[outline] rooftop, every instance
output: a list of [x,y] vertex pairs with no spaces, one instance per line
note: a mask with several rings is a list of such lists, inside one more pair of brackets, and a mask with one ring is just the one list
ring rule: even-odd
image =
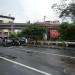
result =
[[14,20],[16,18],[9,16],[0,15],[0,17],[5,18],[11,19]]

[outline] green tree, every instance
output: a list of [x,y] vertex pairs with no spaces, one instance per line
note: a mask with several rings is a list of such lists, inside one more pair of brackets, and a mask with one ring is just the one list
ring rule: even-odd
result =
[[42,40],[43,38],[44,32],[45,34],[47,29],[46,25],[38,23],[33,23],[35,24],[32,24],[26,28],[22,30],[21,35],[31,39],[32,40],[37,40],[35,41],[39,40]]
[[70,24],[66,23],[62,24],[59,28],[61,41],[62,40],[74,41],[75,39],[75,23]]
[[18,35],[14,32],[10,34],[9,37],[12,38],[16,38],[17,36]]

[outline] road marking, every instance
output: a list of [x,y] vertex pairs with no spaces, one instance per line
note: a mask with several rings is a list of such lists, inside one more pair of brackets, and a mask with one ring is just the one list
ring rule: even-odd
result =
[[28,68],[29,69],[40,73],[44,75],[53,75],[48,73],[37,69],[23,64],[12,60],[8,59],[4,57],[1,57],[0,55],[0,58],[4,60],[18,65],[22,67]]

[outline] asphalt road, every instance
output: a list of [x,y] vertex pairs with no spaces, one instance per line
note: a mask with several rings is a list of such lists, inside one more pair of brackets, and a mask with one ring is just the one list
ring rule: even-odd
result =
[[29,47],[0,47],[0,75],[75,75],[75,52],[74,50],[70,50],[56,49],[45,48]]

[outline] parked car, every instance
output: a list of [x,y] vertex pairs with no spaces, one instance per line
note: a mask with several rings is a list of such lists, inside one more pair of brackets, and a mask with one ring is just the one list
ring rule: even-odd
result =
[[27,43],[27,39],[24,37],[20,38],[19,39],[20,45],[26,45]]
[[3,38],[1,41],[3,42],[0,42],[0,45],[4,46],[8,46],[6,47],[11,46],[21,46],[22,44],[22,46],[27,44],[27,39],[23,37],[24,38],[8,38],[10,39]]
[[2,46],[7,46],[5,47],[12,46],[12,40],[10,39],[3,39],[2,44]]
[[19,46],[20,44],[19,39],[15,38],[13,38],[12,41],[12,46]]

